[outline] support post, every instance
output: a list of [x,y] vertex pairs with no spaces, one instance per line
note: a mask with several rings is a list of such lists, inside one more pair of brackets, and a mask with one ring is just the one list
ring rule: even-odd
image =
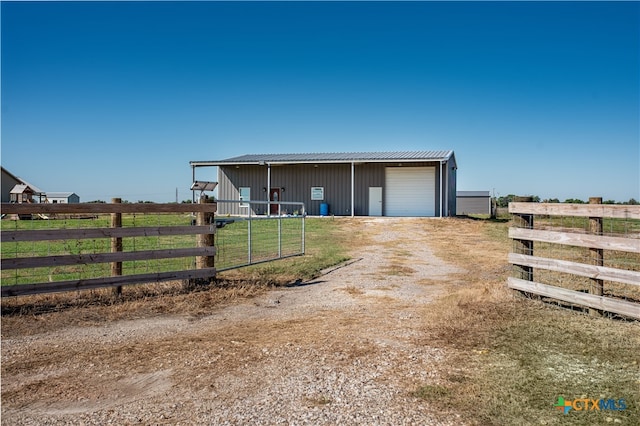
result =
[[[604,266],[604,250],[597,248],[589,248],[590,258],[590,264],[598,266]],[[599,217],[589,217],[589,233],[596,235],[602,235],[603,231],[603,218]],[[603,295],[603,280],[595,278],[591,278],[592,284],[590,287],[590,293],[594,295],[601,296]],[[602,197],[589,197],[589,204],[602,204]],[[598,309],[590,308],[588,313],[593,316],[601,316],[602,312]]]
[[351,217],[355,217],[355,163],[351,161]]
[[[214,215],[215,214],[207,212],[198,212],[196,216],[196,226],[211,226],[215,230]],[[197,234],[197,247],[213,247],[215,243],[215,234]],[[201,269],[214,267],[215,261],[215,256],[196,256],[196,268]],[[207,203],[213,203],[213,199],[203,195],[199,201],[200,204]]]
[[279,215],[278,220],[278,258],[282,258],[282,215]]
[[450,217],[454,216],[453,215],[450,208],[449,203],[449,167],[448,163],[445,163],[446,167],[444,169],[444,206],[445,216]]
[[[122,213],[111,213],[110,220],[110,228],[118,228],[122,227]],[[111,237],[111,252],[114,253],[123,251],[122,237]],[[116,262],[111,262],[110,266],[111,270],[111,276],[113,277],[122,275],[123,270],[121,261]],[[114,288],[114,295],[120,296],[122,292],[122,286],[118,286]],[[122,202],[121,198],[112,198],[111,203],[118,204]]]
[[247,224],[247,247],[248,251],[247,256],[247,263],[251,265],[252,259],[252,218],[251,214],[252,214],[251,208],[249,208],[249,212]]
[[267,192],[266,190],[267,198],[267,210],[266,214],[268,218],[271,216],[271,202],[270,204],[271,198],[271,164],[267,162]]
[[[195,165],[192,165],[192,183],[195,183]],[[192,203],[196,204],[195,203],[196,201],[195,190],[195,189],[192,189]]]
[[[532,229],[534,222],[532,214],[513,214],[513,222],[514,226],[522,228]],[[520,254],[533,255],[533,241],[527,240],[514,239],[514,252]],[[518,265],[514,265],[515,267],[516,277],[528,281],[533,281],[533,268],[529,266]],[[532,202],[534,198],[530,197],[515,197],[514,202]]]
[[440,208],[440,218],[444,217],[443,216],[443,203],[444,199],[443,192],[443,164],[441,160],[440,165],[440,202],[439,200]]

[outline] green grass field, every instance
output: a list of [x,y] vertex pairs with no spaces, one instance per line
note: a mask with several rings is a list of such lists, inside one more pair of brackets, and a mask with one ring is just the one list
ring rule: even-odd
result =
[[[302,218],[287,218],[280,220],[270,220],[236,221],[216,231],[216,246],[218,250],[215,263],[217,268],[226,269],[276,258],[297,255],[303,252]],[[2,259],[64,255],[84,255],[110,252],[110,238],[55,240],[32,242],[4,242],[1,247]],[[107,277],[110,273],[110,263],[93,263],[93,264],[7,270],[2,270],[2,285],[9,285]],[[103,215],[93,219],[68,219],[1,221],[2,231],[15,230],[75,229],[84,228],[104,228],[109,226],[109,215]],[[123,252],[135,251],[186,248],[195,247],[197,237],[193,235],[132,237],[123,239]],[[123,275],[195,269],[195,257],[186,257],[123,262]],[[152,227],[188,225],[192,222],[189,214],[147,214],[141,215],[123,214],[122,227]],[[251,239],[247,238],[250,226]]]

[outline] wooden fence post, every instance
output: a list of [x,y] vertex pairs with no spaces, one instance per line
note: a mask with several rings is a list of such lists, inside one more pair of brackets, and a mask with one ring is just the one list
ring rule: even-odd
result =
[[[196,216],[196,225],[199,226],[214,225],[214,214],[207,212],[198,212]],[[196,256],[196,268],[198,269],[211,268],[215,266],[215,256]],[[213,247],[215,244],[215,234],[197,234],[197,247]],[[213,203],[214,199],[204,195],[199,200],[199,204],[208,203]]]
[[[123,245],[121,237],[111,237],[111,253],[119,252],[123,252]],[[110,228],[118,228],[122,227],[122,213],[111,213]],[[123,271],[122,262],[111,262],[111,276],[121,276]],[[114,288],[114,293],[116,296],[120,296],[122,292],[122,286],[118,286]],[[112,198],[111,203],[118,204],[122,202],[121,198]]]
[[[590,234],[598,235],[602,235],[603,231],[603,218],[599,217],[589,217],[589,230]],[[596,248],[589,248],[591,264],[597,266],[604,266],[604,250]],[[603,279],[591,278],[592,284],[590,288],[590,293],[599,296],[603,295]],[[589,197],[589,204],[602,204],[602,197]],[[595,316],[601,316],[602,312],[598,309],[590,308],[589,311],[590,315]]]
[[[513,220],[514,226],[521,228],[532,229],[534,221],[532,214],[516,214],[513,215]],[[527,240],[514,239],[514,252],[520,254],[533,255],[533,241]],[[533,269],[531,266],[515,265],[516,267],[516,272],[517,278],[529,281],[533,281]],[[530,197],[515,197],[513,202],[532,202],[534,198]]]

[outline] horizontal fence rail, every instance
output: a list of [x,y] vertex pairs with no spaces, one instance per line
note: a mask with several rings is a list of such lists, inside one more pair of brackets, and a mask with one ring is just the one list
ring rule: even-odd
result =
[[214,213],[216,209],[216,203],[193,204],[189,203],[182,204],[172,203],[77,203],[73,204],[27,203],[1,203],[1,210],[2,214],[76,214],[80,215],[85,214],[130,213]]
[[218,225],[213,217],[218,205],[207,201],[197,204],[121,203],[115,198],[113,203],[50,204],[46,203],[1,204],[2,230],[0,234],[2,243],[2,297],[106,287],[116,287],[120,289],[122,285],[177,280],[210,280],[216,273],[213,261],[216,251],[212,241]]
[[640,207],[636,205],[585,204],[552,203],[511,202],[509,205],[509,213],[514,214],[546,215],[551,216],[590,217],[628,219],[640,219]]
[[574,204],[515,202],[509,204],[509,211],[513,216],[512,226],[509,230],[509,236],[513,241],[513,252],[509,254],[508,260],[514,267],[514,276],[508,278],[508,288],[562,302],[567,305],[588,308],[591,315],[599,315],[605,312],[621,315],[640,320],[640,206],[622,205],[600,205],[600,199],[594,198],[590,204]]

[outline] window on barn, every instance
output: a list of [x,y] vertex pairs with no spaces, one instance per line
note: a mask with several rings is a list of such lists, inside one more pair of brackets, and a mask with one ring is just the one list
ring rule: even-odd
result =
[[[240,187],[239,190],[240,201],[250,201],[250,194],[251,190],[250,187]],[[244,203],[240,202],[240,207],[249,207],[249,203]]]

